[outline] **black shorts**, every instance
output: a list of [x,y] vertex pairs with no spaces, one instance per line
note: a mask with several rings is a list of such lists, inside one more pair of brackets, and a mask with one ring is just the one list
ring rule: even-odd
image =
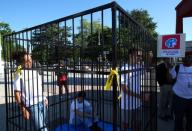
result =
[[66,86],[67,85],[67,81],[58,81],[58,86],[62,86],[62,85]]

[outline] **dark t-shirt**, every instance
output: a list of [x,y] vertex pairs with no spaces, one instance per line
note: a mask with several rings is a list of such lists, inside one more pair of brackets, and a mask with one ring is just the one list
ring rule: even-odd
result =
[[156,75],[157,82],[158,82],[160,86],[161,86],[165,84],[170,84],[170,83],[167,76],[169,72],[169,70],[170,69],[166,68],[165,63],[162,63],[157,66]]

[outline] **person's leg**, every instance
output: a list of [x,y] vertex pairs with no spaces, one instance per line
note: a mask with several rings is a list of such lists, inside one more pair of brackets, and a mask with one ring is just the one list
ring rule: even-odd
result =
[[142,112],[142,107],[137,108],[139,109],[132,110],[132,114],[131,112],[132,116],[131,120],[132,122],[132,130],[135,131],[141,131],[141,126],[142,114],[141,110]]
[[47,128],[47,108],[45,104],[46,103],[42,103],[43,108],[42,106],[41,110],[42,108],[42,112],[43,124],[46,130]]
[[168,110],[167,114],[169,119],[173,120],[173,96],[172,85],[169,86],[170,91],[169,89],[168,100]]
[[[91,127],[93,125],[94,121],[94,113],[92,117],[87,117],[81,118],[84,122],[84,123],[87,127]],[[92,115],[92,108],[90,105],[89,107],[85,107],[83,111],[84,112],[89,114]]]
[[187,106],[186,117],[187,122],[186,125],[186,131],[192,131],[192,100],[188,100]]
[[130,119],[129,121],[130,117],[129,118],[130,114],[128,113],[131,113],[127,110],[121,109],[121,131],[126,131],[129,127],[129,123]]
[[61,96],[63,93],[63,84],[61,82],[59,85],[59,95]]
[[167,86],[163,85],[161,86],[160,87],[160,99],[159,112],[159,117],[161,118],[165,117],[165,113],[166,101],[167,97],[166,99],[166,87]]
[[159,112],[160,110],[159,115],[160,118],[165,118],[168,113],[169,109],[168,108],[169,98],[170,86],[168,85],[164,85],[159,88],[161,88],[160,91],[160,105]]
[[74,126],[78,126],[84,123],[83,122],[81,119],[79,119],[81,118],[77,116],[73,118],[71,123],[70,124]]
[[183,131],[183,119],[185,114],[186,104],[185,100],[175,95],[174,94],[173,101],[173,109],[175,117],[174,127],[174,131]]
[[68,85],[67,81],[64,81],[64,83],[65,93],[67,93],[67,96],[69,91],[68,90]]
[[45,117],[43,109],[44,110],[43,106],[44,107],[42,103],[38,103],[40,104],[37,104],[31,107],[30,110],[30,114],[31,112],[30,116],[31,120],[35,123],[34,124],[36,130],[47,131],[47,128],[45,122],[45,118],[44,120]]

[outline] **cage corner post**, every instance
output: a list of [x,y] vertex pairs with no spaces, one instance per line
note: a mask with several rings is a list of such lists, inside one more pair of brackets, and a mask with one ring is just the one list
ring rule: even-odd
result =
[[[116,35],[116,13],[117,9],[116,7],[116,3],[113,3],[112,6],[111,10],[112,12],[112,69],[115,70],[117,66],[117,54],[116,50],[117,50],[116,48],[117,44],[116,46],[117,42]],[[113,82],[113,131],[116,131],[117,129],[117,80],[116,82],[117,77],[115,76],[114,75]]]

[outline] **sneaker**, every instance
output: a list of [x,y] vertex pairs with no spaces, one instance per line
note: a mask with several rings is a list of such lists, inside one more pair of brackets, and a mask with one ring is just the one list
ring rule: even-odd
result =
[[102,131],[102,127],[101,129],[95,122],[90,128],[91,131]]
[[157,117],[161,120],[166,121],[168,121],[168,119],[165,115],[164,117],[161,116]]
[[171,115],[169,115],[165,117],[169,120],[173,120],[173,116]]

